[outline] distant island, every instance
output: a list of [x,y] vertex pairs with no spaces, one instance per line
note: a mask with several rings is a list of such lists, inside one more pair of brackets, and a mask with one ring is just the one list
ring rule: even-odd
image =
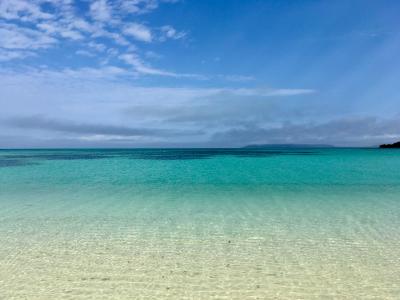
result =
[[400,148],[400,142],[395,142],[397,143],[389,144],[383,144],[378,147],[380,148]]
[[335,146],[324,144],[255,144],[253,145],[249,145],[242,147],[245,148],[334,148]]

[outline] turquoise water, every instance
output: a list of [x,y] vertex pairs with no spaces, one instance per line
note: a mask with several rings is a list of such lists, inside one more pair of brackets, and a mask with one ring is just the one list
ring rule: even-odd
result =
[[84,298],[161,299],[399,299],[400,292],[400,151],[389,149],[182,149],[157,150],[0,150],[0,298],[33,299]]

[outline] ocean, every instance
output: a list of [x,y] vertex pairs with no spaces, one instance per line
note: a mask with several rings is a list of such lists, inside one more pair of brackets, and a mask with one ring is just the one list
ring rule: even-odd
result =
[[118,149],[0,150],[0,299],[400,299],[400,151],[395,149],[321,148],[290,148],[244,149]]

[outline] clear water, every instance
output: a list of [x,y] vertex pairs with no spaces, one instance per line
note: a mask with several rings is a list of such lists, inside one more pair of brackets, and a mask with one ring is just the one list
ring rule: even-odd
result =
[[0,299],[279,299],[400,299],[400,151],[393,149],[202,149],[145,150],[0,150]]

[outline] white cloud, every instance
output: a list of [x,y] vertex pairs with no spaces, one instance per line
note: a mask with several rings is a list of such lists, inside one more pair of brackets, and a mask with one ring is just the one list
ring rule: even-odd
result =
[[[76,8],[74,0],[0,0],[0,47],[3,48],[0,54],[0,60],[5,61],[21,59],[34,55],[40,55],[39,50],[49,50],[61,44],[66,40],[76,49],[73,53],[77,55],[89,57],[94,55],[93,50],[97,52],[99,66],[106,66],[116,57],[133,67],[136,74],[151,75],[198,79],[203,80],[213,78],[226,79],[218,76],[205,76],[194,74],[182,74],[151,66],[145,59],[163,57],[148,49],[141,51],[139,42],[137,46],[133,40],[149,43],[155,41],[164,41],[170,39],[177,40],[182,38],[187,34],[169,25],[154,27],[131,21],[123,25],[122,21],[130,14],[145,14],[155,9],[163,2],[175,3],[175,0],[99,0],[87,1],[89,8],[81,16],[77,13],[81,8]],[[52,9],[44,11],[44,4]],[[144,53],[143,58],[138,54]]]
[[94,49],[99,52],[101,52],[105,51],[107,47],[104,44],[100,43],[93,42],[89,42],[88,45],[89,47]]
[[90,6],[90,11],[92,18],[98,21],[104,21],[102,22],[109,21],[111,18],[111,8],[108,4],[106,0],[97,0],[93,2],[92,2]]
[[152,34],[150,29],[144,25],[137,23],[133,23],[124,27],[123,31],[126,35],[134,37],[137,40],[147,42],[151,42],[152,40]]
[[61,31],[60,34],[62,37],[67,38],[74,40],[80,40],[84,39],[83,35],[77,31],[71,30],[63,30],[65,31]]
[[[5,19],[6,23],[0,23],[0,47],[3,48],[0,60],[5,61],[12,59],[24,58],[32,54],[32,50],[47,49],[52,47],[62,39],[68,39],[79,44],[79,50],[75,51],[76,55],[92,56],[90,48],[102,53],[106,56],[99,61],[103,64],[108,64],[110,56],[116,56],[120,53],[127,53],[119,58],[134,67],[136,72],[149,75],[178,76],[177,74],[151,67],[136,54],[132,55],[131,51],[137,51],[137,47],[126,38],[131,37],[137,41],[152,42],[154,37],[151,29],[145,25],[134,22],[121,27],[120,19],[128,13],[142,14],[157,8],[160,2],[169,2],[164,0],[131,0],[119,1],[97,0],[89,2],[89,9],[88,13],[91,18],[84,19],[76,15],[76,9],[72,0],[37,0],[33,1],[23,0],[0,0],[0,19]],[[183,35],[170,26],[164,26],[160,30],[164,39],[176,39]],[[52,6],[51,13],[43,11],[42,6],[44,4]],[[101,38],[109,38],[113,44],[97,42]],[[31,22],[31,24],[14,23],[14,19],[18,22]],[[29,48],[30,52],[21,52]],[[85,44],[80,43],[85,40]]]
[[119,52],[117,49],[113,48],[110,48],[108,49],[107,50],[107,54],[110,56],[116,56],[120,53]]
[[[122,12],[129,14],[144,14],[149,12],[155,9],[159,6],[160,1],[156,0],[120,0],[116,2]],[[166,1],[161,1],[164,2],[168,2]]]
[[197,74],[193,74],[177,73],[164,70],[155,68],[148,65],[143,62],[137,54],[133,53],[127,54],[122,54],[117,57],[123,61],[127,64],[133,66],[136,71],[141,74],[148,75],[152,75],[172,77],[181,78],[189,78],[201,80],[209,79],[205,76]]
[[87,32],[92,32],[96,29],[95,28],[93,25],[82,19],[77,18],[73,18],[73,20],[71,20],[70,24],[73,28]]
[[160,30],[161,30],[161,35],[160,40],[163,41],[167,39],[176,39],[174,40],[180,39],[186,36],[186,33],[181,31],[182,32],[178,32],[176,29],[169,25],[164,25],[166,26],[162,26]]
[[166,76],[177,77],[177,74],[154,68],[151,67],[144,64],[143,61],[135,54],[132,53],[128,54],[123,54],[118,57],[126,63],[134,67],[137,72],[148,75],[155,75]]
[[34,53],[29,51],[8,50],[4,49],[0,49],[0,62],[3,61],[9,61],[15,59],[22,59],[30,56],[34,56]]
[[121,10],[126,12],[135,14],[140,12],[141,10],[140,6],[138,5],[140,4],[138,0],[123,0],[125,1],[120,1],[120,6]]
[[328,144],[348,146],[370,146],[377,145],[390,140],[397,140],[400,136],[398,129],[400,124],[399,119],[395,118],[357,117],[351,117],[339,118],[326,122],[311,122],[293,123],[289,122],[278,124],[274,126],[261,126],[258,124],[252,124],[249,126],[238,125],[215,133],[212,139],[217,143],[241,146],[248,144],[266,144],[270,143],[274,144],[289,143],[296,144],[300,143],[311,144]]
[[0,47],[8,49],[35,49],[48,48],[52,45],[57,42],[54,38],[42,33],[42,32],[31,29],[19,27],[15,25],[10,25],[2,24],[0,28]]
[[234,91],[235,96],[236,95],[243,96],[294,96],[298,95],[311,94],[316,92],[315,90],[311,89],[255,89],[239,88]]
[[73,80],[75,79],[87,81],[103,79],[107,79],[108,80],[117,78],[119,76],[133,76],[136,74],[122,68],[113,66],[107,66],[99,68],[85,68],[73,69],[67,68],[60,71],[54,71],[46,70],[30,73],[40,78],[48,78],[49,81],[51,78],[69,80]]
[[92,38],[94,38],[105,37],[110,39],[116,43],[117,45],[124,46],[129,46],[131,45],[127,39],[121,34],[117,32],[111,32],[103,28],[97,28],[92,34]]
[[251,76],[237,75],[225,75],[219,74],[221,75],[217,75],[214,77],[221,79],[233,82],[244,82],[251,81],[255,80],[255,78]]
[[[2,107],[2,118],[25,117],[40,115],[60,122],[59,116],[67,116],[73,124],[85,124],[89,121],[94,124],[100,124],[102,128],[120,126],[132,128],[164,128],[168,130],[184,130],[199,131],[205,128],[211,134],[215,131],[222,131],[233,126],[239,126],[241,122],[270,120],[272,114],[286,116],[286,112],[275,108],[273,104],[280,105],[283,95],[280,91],[288,89],[240,89],[220,87],[214,88],[185,87],[181,88],[155,86],[145,87],[132,84],[132,80],[137,76],[136,72],[117,67],[66,69],[56,71],[44,68],[35,70],[29,69],[24,72],[0,71],[0,82],[2,82],[2,97],[0,97],[0,107]],[[40,137],[44,135],[32,133],[31,137]],[[133,55],[126,59],[133,59],[132,63],[137,64]],[[30,134],[23,127],[21,134]],[[78,136],[87,136],[86,132]],[[204,136],[204,142],[209,138]]]
[[41,30],[46,31],[48,33],[53,34],[57,32],[58,30],[56,24],[52,23],[41,23],[36,26]]
[[0,17],[5,19],[10,20],[16,19],[24,22],[29,21],[31,22],[40,19],[51,19],[52,15],[42,11],[39,4],[32,1],[18,0],[0,0]]
[[[60,90],[64,85],[73,82],[75,79],[84,84],[91,81],[99,84],[107,90],[111,86],[105,87],[109,83],[113,85],[112,81],[99,83],[99,80],[112,80],[120,76],[127,78],[127,76],[135,76],[136,73],[123,68],[112,66],[97,68],[80,68],[76,69],[66,68],[61,70],[55,71],[47,69],[28,69],[23,73],[4,70],[0,72],[0,81],[7,83],[13,82],[21,84],[24,82],[29,84],[33,82],[39,86],[43,83],[47,82],[49,83],[54,82]],[[247,88],[227,88],[223,87],[213,88],[175,88],[153,87],[149,88],[143,87],[132,87],[128,81],[121,81],[119,87],[115,86],[114,90],[119,89],[124,90],[128,90],[139,95],[147,95],[146,98],[150,95],[158,97],[164,96],[172,101],[175,98],[183,100],[187,99],[192,100],[205,97],[231,95],[231,96],[254,97],[269,97],[273,98],[278,97],[293,96],[309,94],[317,91],[310,89],[289,89],[271,88],[267,89]],[[120,55],[120,59],[124,60],[129,64],[133,66],[141,66],[142,61],[134,54]],[[157,72],[164,73],[161,70],[154,69],[156,74]],[[173,72],[174,76],[180,76]]]
[[57,35],[61,36],[61,37],[73,40],[80,40],[84,39],[84,37],[79,31],[71,29],[73,27],[68,25],[61,24],[54,22],[48,22],[44,23],[45,22],[38,24],[37,27],[41,30],[49,34],[54,36]]
[[93,53],[86,50],[77,50],[75,53],[78,55],[89,57],[93,57],[96,55],[94,54]]

